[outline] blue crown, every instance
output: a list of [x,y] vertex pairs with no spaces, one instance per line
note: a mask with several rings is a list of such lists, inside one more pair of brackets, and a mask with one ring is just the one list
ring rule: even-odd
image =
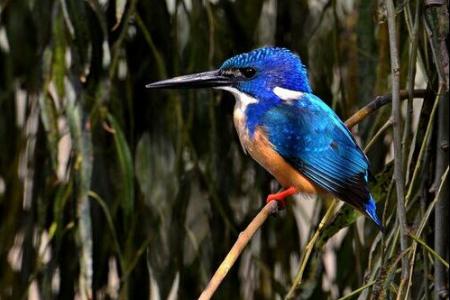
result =
[[[288,89],[310,93],[311,91],[306,69],[298,55],[285,48],[271,47],[266,47],[253,50],[249,52],[237,55],[225,61],[219,69],[244,68],[250,67],[256,70],[256,78],[259,74],[263,76],[264,86],[267,88],[272,89],[276,86]],[[251,85],[255,88],[261,88],[261,86],[257,86]],[[239,85],[245,90],[245,85]]]

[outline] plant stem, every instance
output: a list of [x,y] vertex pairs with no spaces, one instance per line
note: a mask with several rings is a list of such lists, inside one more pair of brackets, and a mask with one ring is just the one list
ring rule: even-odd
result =
[[[394,136],[393,140],[394,146],[394,174],[396,183],[397,199],[397,216],[400,228],[400,246],[403,253],[408,247],[406,210],[404,203],[404,184],[403,163],[401,147],[401,117],[399,92],[400,88],[400,68],[397,44],[397,35],[395,9],[393,0],[386,0],[388,26],[391,64],[392,82],[392,110],[393,128]],[[402,272],[401,274],[402,280],[407,280],[408,276],[409,264],[408,259],[405,255],[402,259]]]
[[[435,192],[438,187],[446,166],[448,166],[448,140],[449,130],[448,117],[449,111],[448,92],[440,97],[438,124],[438,134],[436,152],[435,180],[432,188]],[[435,223],[434,238],[434,248],[437,254],[445,258],[448,253],[449,233],[448,229],[449,207],[449,190],[447,185],[445,185],[436,204],[434,219]],[[448,265],[445,269],[442,262],[436,260],[434,264],[435,292],[435,299],[446,298],[449,294],[447,285],[448,279]]]
[[202,293],[198,299],[201,300],[206,300],[211,298],[216,290],[227,274],[239,256],[250,240],[256,232],[262,225],[271,214],[276,211],[278,205],[276,201],[269,201],[263,208],[247,227],[244,231],[240,233],[237,240],[211,279],[207,287]]
[[[363,120],[369,115],[376,111],[383,106],[387,104],[392,102],[392,95],[381,95],[383,96],[378,96],[362,108],[360,109],[349,118],[345,122],[346,126],[350,128],[361,122]],[[424,98],[427,90],[421,89],[417,89],[413,91],[413,98]],[[400,100],[408,99],[409,95],[408,90],[401,90],[399,93]]]
[[377,281],[373,280],[348,294],[338,299],[339,300],[343,300],[352,299],[352,298],[360,293],[366,289],[374,285],[376,282]]
[[302,282],[303,275],[310,257],[311,253],[318,238],[324,227],[329,221],[333,215],[336,205],[337,201],[333,201],[326,213],[322,219],[316,231],[306,246],[302,257],[300,266],[294,279],[290,289],[286,296],[285,295],[285,299],[294,299],[296,295],[296,292],[300,286]]
[[[439,78],[439,108],[436,162],[434,181],[432,187],[432,191],[436,192],[443,174],[448,163],[448,121],[449,109],[448,102],[449,70],[448,49],[446,45],[446,40],[449,30],[448,1],[425,1],[425,22],[429,40],[433,54],[433,58]],[[448,186],[444,186],[437,201],[436,205],[434,218],[435,222],[434,239],[434,248],[437,253],[445,258],[448,254],[449,233],[448,228],[449,207]],[[448,288],[448,272],[440,261],[436,260],[434,264],[434,298],[439,299],[448,298],[449,293]]]

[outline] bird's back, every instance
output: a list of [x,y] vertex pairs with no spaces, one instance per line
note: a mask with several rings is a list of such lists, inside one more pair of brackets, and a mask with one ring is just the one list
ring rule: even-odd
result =
[[[348,129],[333,111],[317,97],[312,94],[304,93],[299,99],[290,101],[283,101],[266,110],[257,121],[255,129],[245,147],[251,148],[250,154],[274,176],[284,186],[296,186],[301,191],[311,193],[319,191],[325,191],[347,202],[369,216],[380,226],[381,223],[376,214],[374,201],[369,192],[367,180],[369,167],[367,158],[359,147]],[[247,114],[251,114],[257,104],[248,107]]]

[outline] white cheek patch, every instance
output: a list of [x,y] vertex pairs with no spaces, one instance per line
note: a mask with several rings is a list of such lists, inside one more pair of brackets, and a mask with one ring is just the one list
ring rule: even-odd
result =
[[279,87],[276,87],[273,89],[273,93],[279,97],[281,99],[285,101],[291,101],[298,100],[303,97],[304,93],[299,91],[292,90]]

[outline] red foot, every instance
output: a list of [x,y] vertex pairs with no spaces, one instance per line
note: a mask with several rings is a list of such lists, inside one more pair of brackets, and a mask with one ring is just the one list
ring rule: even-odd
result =
[[296,188],[292,187],[290,187],[285,190],[278,193],[268,195],[266,202],[267,203],[271,201],[277,201],[279,208],[282,209],[286,206],[285,198],[290,196],[296,194],[297,192]]

